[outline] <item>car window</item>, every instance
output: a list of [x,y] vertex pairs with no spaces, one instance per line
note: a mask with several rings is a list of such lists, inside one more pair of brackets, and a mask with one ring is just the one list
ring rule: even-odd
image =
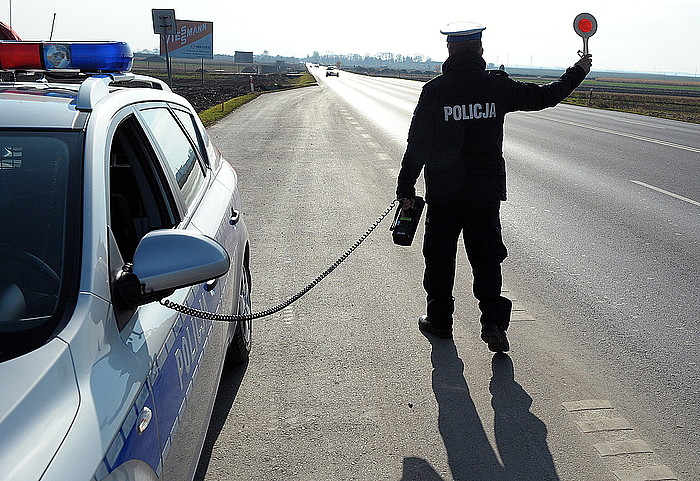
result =
[[120,123],[114,134],[110,149],[110,225],[125,262],[131,262],[137,244],[146,233],[156,229],[171,228],[180,221],[175,201],[169,189],[167,180],[145,133],[132,114]]
[[195,143],[201,158],[207,164],[206,150],[201,133],[192,114],[174,106],[173,111],[189,134],[191,139]]
[[80,266],[77,260],[81,241],[79,233],[81,192],[80,165],[83,138],[81,132],[34,132],[6,131],[0,134],[0,360],[23,354],[44,343],[62,317],[62,311],[77,284],[73,281],[78,278]]
[[166,162],[173,174],[187,206],[191,206],[199,193],[205,181],[204,173],[194,148],[168,108],[151,108],[142,110],[141,114],[155,138],[164,156]]
[[[134,114],[124,118],[117,127],[111,140],[109,155],[109,225],[121,257],[121,264],[132,262],[137,245],[143,236],[152,230],[173,228],[180,223],[181,217],[175,198],[170,188],[170,183],[156,154],[147,136]],[[131,314],[130,310],[115,304],[115,313],[120,331],[125,326]],[[116,263],[120,259],[116,257],[110,261]],[[110,258],[117,253],[110,251]]]

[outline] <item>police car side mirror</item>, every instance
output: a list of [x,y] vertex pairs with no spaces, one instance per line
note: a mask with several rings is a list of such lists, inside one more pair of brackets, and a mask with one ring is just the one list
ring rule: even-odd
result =
[[228,272],[230,265],[230,258],[225,249],[213,239],[195,232],[179,230],[156,230],[145,235],[138,244],[134,256],[133,264],[127,264],[116,280],[116,287],[123,301],[133,307],[160,300],[170,295],[177,289],[205,282],[222,276]]

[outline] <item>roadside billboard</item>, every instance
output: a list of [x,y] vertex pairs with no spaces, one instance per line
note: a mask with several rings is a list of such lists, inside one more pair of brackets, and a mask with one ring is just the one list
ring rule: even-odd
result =
[[239,64],[254,64],[254,59],[253,52],[241,51],[235,51],[234,63]]
[[161,35],[161,42],[160,49],[161,55],[165,55],[165,41],[167,41],[168,49],[170,57],[175,58],[205,58],[209,59],[213,58],[213,22],[184,20],[176,20],[176,29],[173,34]]

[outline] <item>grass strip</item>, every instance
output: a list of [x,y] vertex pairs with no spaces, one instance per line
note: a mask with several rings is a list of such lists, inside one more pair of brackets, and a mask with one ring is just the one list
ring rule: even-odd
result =
[[299,78],[294,80],[295,87],[303,87],[311,85],[315,85],[317,83],[315,77],[310,73],[306,70]]
[[628,94],[610,93],[588,93],[576,91],[564,100],[565,103],[606,110],[610,110],[694,123],[700,123],[700,97],[685,97],[662,95]]
[[200,118],[205,127],[211,126],[229,114],[237,108],[265,93],[298,88],[314,85],[316,85],[316,80],[309,72],[305,72],[303,75],[291,82],[288,87],[264,92],[258,92],[247,94],[243,96],[233,98],[199,113]]
[[229,114],[234,110],[244,104],[260,96],[263,92],[256,92],[233,98],[199,113],[200,118],[205,127],[210,126]]

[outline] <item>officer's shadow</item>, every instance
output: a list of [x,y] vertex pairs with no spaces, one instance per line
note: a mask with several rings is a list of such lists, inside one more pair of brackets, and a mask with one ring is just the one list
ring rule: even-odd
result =
[[[453,343],[428,336],[432,345],[432,386],[439,408],[438,426],[447,452],[449,466],[454,480],[463,481],[559,480],[546,440],[547,430],[543,422],[529,411],[533,400],[515,380],[512,360],[505,354],[497,354],[493,356],[490,388],[494,418],[496,447],[500,460],[488,439],[470,394],[469,388],[463,374],[464,366]],[[415,480],[443,480],[426,460],[418,458],[404,458],[402,481]]]
[[547,443],[547,426],[529,410],[533,400],[524,389],[514,379],[514,363],[507,354],[502,353],[493,355],[492,364],[492,377],[490,383],[490,389],[494,414],[494,428],[496,443],[504,468],[504,478],[508,480],[534,479],[541,480],[559,480],[551,453]]

